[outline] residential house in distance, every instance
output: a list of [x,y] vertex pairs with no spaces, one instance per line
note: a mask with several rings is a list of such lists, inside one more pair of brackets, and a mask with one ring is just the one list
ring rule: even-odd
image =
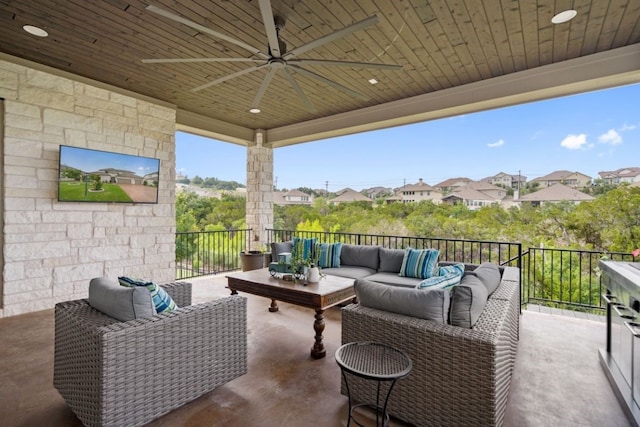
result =
[[476,210],[484,206],[488,206],[494,204],[499,204],[506,196],[506,191],[505,189],[486,182],[481,182],[471,181],[442,198],[443,203],[456,204],[463,204],[471,210]]
[[470,179],[465,177],[460,177],[456,178],[451,178],[434,185],[433,187],[445,194],[452,192],[459,188],[464,186],[468,183],[474,181]]
[[286,192],[273,191],[273,203],[276,205],[311,205],[314,200],[313,196],[301,191],[296,189],[293,189]]
[[622,183],[629,183],[640,182],[640,167],[626,167],[628,168],[623,168],[613,171],[602,171],[598,173],[599,177],[607,184],[616,185]]
[[338,196],[332,199],[328,200],[328,203],[334,204],[338,204],[342,203],[349,202],[363,201],[373,203],[373,200],[350,188],[346,188],[336,193]]
[[394,201],[399,201],[403,203],[416,203],[425,200],[429,200],[438,204],[442,202],[442,192],[426,183],[420,178],[417,184],[408,184],[401,187],[395,191],[395,197],[387,199],[387,203]]
[[553,203],[567,201],[577,204],[581,202],[594,200],[595,198],[574,188],[558,183],[542,189],[533,193],[528,194],[521,197],[516,200],[520,204],[525,203],[529,203],[534,206],[541,206],[547,203]]
[[583,188],[590,185],[592,178],[579,172],[573,172],[565,170],[558,170],[560,171],[555,171],[547,175],[531,180],[530,182],[535,182],[539,183],[541,188],[549,187],[556,184],[562,184],[575,189],[579,188]]
[[526,176],[520,175],[513,175],[502,172],[500,172],[493,176],[487,177],[480,180],[482,182],[487,182],[497,186],[501,186],[505,188],[513,188],[515,189],[523,186],[526,182]]

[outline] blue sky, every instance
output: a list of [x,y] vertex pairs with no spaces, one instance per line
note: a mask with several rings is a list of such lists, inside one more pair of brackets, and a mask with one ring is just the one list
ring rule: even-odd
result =
[[[581,172],[595,178],[600,171],[640,165],[640,85],[626,86],[404,126],[274,149],[274,174],[278,188],[326,188],[327,180],[329,192],[348,187],[358,190],[375,186],[394,187],[417,182],[419,178],[432,185],[449,178],[462,176],[477,180],[501,172],[524,175],[531,179],[562,169]],[[246,148],[236,145],[179,132],[176,136],[178,171],[192,178],[196,175],[246,183]]]

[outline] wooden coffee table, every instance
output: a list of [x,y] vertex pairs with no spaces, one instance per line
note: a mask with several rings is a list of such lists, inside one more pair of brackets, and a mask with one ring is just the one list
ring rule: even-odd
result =
[[315,310],[315,320],[313,325],[315,332],[315,342],[311,350],[311,356],[315,359],[324,358],[326,354],[322,336],[325,326],[323,313],[326,309],[341,303],[352,301],[355,297],[354,280],[335,276],[326,275],[317,283],[305,284],[299,281],[295,282],[287,281],[271,276],[267,268],[228,274],[228,286],[232,294],[237,294],[238,291],[253,294],[271,299],[270,312],[278,311],[277,301],[280,301],[313,309]]

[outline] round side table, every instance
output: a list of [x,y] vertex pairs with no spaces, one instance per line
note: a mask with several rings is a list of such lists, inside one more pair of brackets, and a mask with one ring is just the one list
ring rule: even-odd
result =
[[[336,363],[340,366],[342,375],[344,379],[349,402],[349,415],[347,425],[349,427],[352,420],[359,426],[363,426],[353,416],[354,409],[363,406],[373,407],[376,414],[376,426],[386,426],[389,421],[389,416],[386,411],[389,398],[392,390],[397,380],[408,376],[412,368],[412,361],[405,352],[384,344],[373,342],[353,342],[342,345],[335,354]],[[377,380],[376,403],[364,403],[353,405],[347,378],[347,373],[369,380]],[[380,390],[382,382],[391,382],[384,399],[384,405],[380,406]]]

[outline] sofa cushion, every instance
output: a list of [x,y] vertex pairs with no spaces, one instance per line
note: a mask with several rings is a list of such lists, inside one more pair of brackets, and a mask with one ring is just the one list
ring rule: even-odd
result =
[[342,246],[340,260],[341,265],[345,265],[366,267],[377,271],[379,266],[379,246],[357,245],[343,244]]
[[335,268],[340,267],[340,258],[342,243],[335,243],[331,244],[323,243],[318,245],[320,251],[318,261],[318,266],[322,268]]
[[467,328],[472,328],[480,316],[487,302],[488,296],[487,288],[483,284],[477,277],[466,274],[458,285],[453,286],[450,290],[451,294],[449,321],[451,325]]
[[292,253],[292,241],[287,241],[283,242],[275,242],[271,243],[271,262],[278,262],[278,258],[277,255],[283,253]]
[[367,280],[390,285],[395,286],[400,286],[402,287],[415,288],[419,282],[420,284],[421,279],[399,276],[397,272],[378,272],[366,277]]
[[104,277],[100,277],[91,279],[89,286],[89,303],[92,307],[108,316],[121,321],[127,321],[142,318],[146,318],[154,316],[156,312],[150,293],[147,289],[135,287],[131,288],[122,287],[114,280]]
[[468,275],[477,277],[483,284],[487,289],[489,296],[493,293],[499,285],[501,280],[501,274],[499,268],[496,264],[490,263],[482,263],[472,271],[465,273]]
[[388,249],[380,246],[379,251],[379,265],[378,272],[384,272],[399,273],[402,266],[402,262],[404,258],[405,251],[401,249]]
[[125,287],[141,287],[146,288],[149,292],[157,313],[169,312],[175,310],[177,306],[169,294],[164,289],[153,282],[142,279],[131,278],[124,276],[119,276],[118,280],[120,284]]
[[406,248],[399,274],[401,276],[425,279],[433,276],[435,267],[438,259],[439,251],[435,249],[418,249]]
[[418,289],[428,289],[449,288],[460,283],[463,276],[464,266],[459,266],[441,267],[439,270],[439,274],[423,280],[415,287]]
[[446,323],[449,309],[449,290],[437,289],[427,291],[387,285],[370,281],[366,279],[360,279],[355,282],[355,291],[359,304],[363,306],[413,317],[424,319],[430,319],[442,324]]
[[323,274],[332,275],[342,277],[357,279],[367,277],[377,272],[375,270],[370,268],[357,266],[352,266],[341,264],[340,268],[323,268],[322,270]]

